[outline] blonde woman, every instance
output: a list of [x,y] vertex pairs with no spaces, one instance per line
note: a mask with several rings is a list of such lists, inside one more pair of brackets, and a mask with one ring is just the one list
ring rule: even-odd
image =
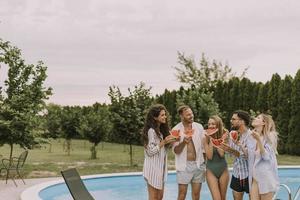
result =
[[225,159],[225,153],[222,149],[214,147],[212,143],[212,138],[217,139],[222,138],[224,129],[222,119],[218,116],[214,115],[209,118],[208,125],[208,129],[219,129],[216,133],[210,136],[206,135],[204,146],[206,154],[207,160],[207,164],[206,177],[207,181],[213,200],[226,200],[227,187],[229,182],[229,174],[226,160]]
[[255,140],[256,144],[253,148],[249,148],[248,151],[249,174],[249,178],[250,196],[251,200],[272,200],[274,193],[278,190],[279,186],[279,180],[277,168],[277,161],[276,157],[277,149],[277,133],[275,128],[275,124],[271,116],[266,114],[259,114],[252,122],[253,130],[251,136]]

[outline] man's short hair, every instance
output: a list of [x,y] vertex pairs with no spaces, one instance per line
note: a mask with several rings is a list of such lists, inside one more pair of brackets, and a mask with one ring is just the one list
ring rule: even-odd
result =
[[236,110],[238,111],[234,111],[233,114],[236,114],[240,119],[244,121],[246,126],[249,126],[250,124],[251,117],[250,116],[248,112],[241,110]]
[[183,112],[188,109],[192,109],[188,106],[186,105],[182,105],[178,107],[180,108],[177,109],[178,114],[181,115],[182,115]]

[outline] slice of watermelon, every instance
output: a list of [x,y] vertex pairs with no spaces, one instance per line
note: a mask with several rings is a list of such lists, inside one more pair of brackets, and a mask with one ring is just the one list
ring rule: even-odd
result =
[[238,132],[236,131],[231,131],[230,134],[231,139],[235,141],[237,141],[239,136]]
[[192,136],[194,133],[194,129],[189,129],[191,130],[185,130],[185,135],[189,137],[193,137]]
[[206,131],[206,135],[210,136],[218,132],[218,129],[216,128],[209,128],[204,131]]
[[212,143],[216,146],[220,146],[223,142],[223,139],[222,138],[218,139],[212,139],[214,138],[211,139]]
[[176,138],[178,138],[180,135],[180,130],[172,130],[171,129],[170,134]]

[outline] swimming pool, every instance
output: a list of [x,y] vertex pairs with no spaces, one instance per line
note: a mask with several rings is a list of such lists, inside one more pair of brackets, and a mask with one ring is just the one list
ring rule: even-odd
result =
[[[147,200],[147,188],[144,180],[140,173],[126,173],[122,174],[90,176],[83,179],[86,186],[95,199],[112,200],[133,200],[131,199],[143,200]],[[22,193],[21,200],[28,200],[38,199],[47,200],[72,200],[66,185],[60,181],[57,183],[51,183],[46,186],[48,184],[43,184],[34,191],[36,192],[28,191],[24,191],[25,196]],[[300,167],[294,168],[280,168],[279,170],[280,182],[289,186],[293,195],[294,195],[300,185]],[[168,176],[168,180],[165,188],[164,199],[169,200],[177,199],[177,191],[176,176],[174,172],[171,172]],[[202,185],[201,195],[201,199],[212,199],[206,183]],[[279,199],[287,199],[287,192],[281,189],[278,196]],[[229,200],[232,199],[231,189],[229,189],[227,196]],[[189,190],[187,199],[191,199]]]

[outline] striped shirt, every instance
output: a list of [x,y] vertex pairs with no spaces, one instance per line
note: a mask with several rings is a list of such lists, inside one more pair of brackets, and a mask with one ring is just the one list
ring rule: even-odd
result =
[[150,128],[148,131],[148,144],[146,148],[144,150],[144,154],[145,156],[143,170],[143,175],[148,184],[157,189],[163,189],[164,183],[166,181],[167,175],[167,151],[165,147],[160,148],[159,146],[160,142],[163,138],[163,136],[158,137],[154,129]]
[[[241,180],[247,178],[249,175],[248,163],[248,159],[247,157],[242,150],[242,147],[237,145],[232,141],[230,137],[229,138],[229,146],[240,152],[240,156],[235,158],[233,165],[233,171],[232,173],[234,177],[239,179]],[[250,146],[252,145],[248,143],[250,142],[249,137],[251,133],[250,129],[247,129],[241,136],[239,141],[246,149],[248,145]]]

